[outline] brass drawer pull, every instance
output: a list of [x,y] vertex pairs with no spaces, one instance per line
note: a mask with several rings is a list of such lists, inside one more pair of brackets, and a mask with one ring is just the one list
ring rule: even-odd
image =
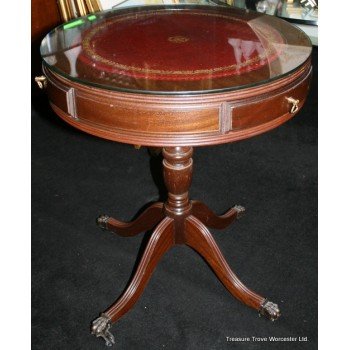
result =
[[41,89],[45,89],[47,85],[47,80],[46,76],[42,75],[43,76],[39,76],[35,77],[35,82],[39,85],[37,86]]
[[295,113],[299,110],[299,106],[298,106],[300,101],[297,99],[295,99],[291,97],[288,97],[286,98],[288,102],[292,104],[292,106],[290,110],[290,113]]

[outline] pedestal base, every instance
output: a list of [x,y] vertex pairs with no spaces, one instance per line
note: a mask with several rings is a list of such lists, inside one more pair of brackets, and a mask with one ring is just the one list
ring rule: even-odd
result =
[[115,322],[131,309],[142,293],[152,273],[162,256],[175,244],[186,244],[199,253],[211,267],[219,279],[233,296],[248,306],[259,311],[259,315],[263,315],[273,321],[280,317],[280,311],[277,305],[252,291],[242,283],[231,269],[226,261],[207,227],[217,229],[224,229],[243,214],[244,207],[236,205],[221,216],[217,216],[204,204],[198,201],[190,201],[188,197],[188,190],[190,186],[192,175],[192,147],[175,147],[163,149],[164,161],[163,159],[164,180],[169,192],[167,203],[155,203],[145,210],[134,222],[124,223],[105,215],[100,216],[97,221],[98,226],[122,236],[129,237],[149,230],[156,226],[143,253],[143,255],[131,282],[126,290],[119,299],[93,322],[92,329],[92,334],[105,339],[106,345],[110,346],[114,344],[114,337],[109,331],[111,324]]

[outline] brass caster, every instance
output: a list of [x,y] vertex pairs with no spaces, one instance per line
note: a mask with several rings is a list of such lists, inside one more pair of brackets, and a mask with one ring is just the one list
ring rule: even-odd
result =
[[237,212],[237,219],[241,218],[243,215],[246,209],[242,206],[240,205],[236,205],[233,207]]
[[109,317],[103,313],[102,313],[100,317],[96,319],[92,322],[91,333],[97,337],[102,337],[105,341],[105,345],[110,347],[114,345],[115,343],[115,339],[113,335],[109,330],[111,327],[111,321]]
[[259,311],[259,316],[263,315],[272,321],[274,321],[278,319],[281,315],[278,305],[266,299],[261,306],[260,310]]
[[107,224],[110,217],[107,215],[100,215],[97,219],[96,221],[97,225],[103,229],[107,229]]

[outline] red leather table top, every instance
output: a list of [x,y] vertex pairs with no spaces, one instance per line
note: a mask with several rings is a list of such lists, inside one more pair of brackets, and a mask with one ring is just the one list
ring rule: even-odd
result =
[[83,51],[79,57],[84,63],[94,65],[94,69],[115,74],[149,79],[164,80],[192,80],[211,79],[226,76],[242,74],[249,71],[258,69],[266,65],[276,58],[278,53],[273,44],[285,42],[279,32],[267,25],[259,25],[259,32],[255,32],[248,22],[238,17],[217,13],[209,13],[202,11],[181,11],[157,10],[157,11],[128,14],[117,16],[84,32],[82,36]]

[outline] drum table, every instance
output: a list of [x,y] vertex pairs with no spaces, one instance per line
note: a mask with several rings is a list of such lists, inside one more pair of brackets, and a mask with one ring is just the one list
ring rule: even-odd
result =
[[158,6],[133,7],[103,12],[78,19],[57,27],[44,38],[41,47],[44,76],[37,78],[39,85],[46,86],[52,108],[64,120],[78,129],[105,139],[136,145],[162,148],[164,180],[168,191],[167,202],[150,205],[135,221],[125,223],[105,214],[96,219],[99,226],[127,238],[154,228],[132,280],[122,296],[92,323],[92,334],[104,339],[107,346],[116,342],[109,328],[136,303],[163,254],[176,244],[187,244],[203,257],[232,295],[272,321],[281,316],[278,306],[245,286],[232,271],[208,229],[223,229],[241,216],[245,209],[239,205],[234,206],[221,216],[217,216],[203,203],[189,199],[193,163],[192,159],[193,147],[219,144],[241,140],[262,133],[278,126],[294,116],[304,103],[309,87],[311,72],[311,43],[303,32],[283,20],[249,11],[217,6],[162,5]]

